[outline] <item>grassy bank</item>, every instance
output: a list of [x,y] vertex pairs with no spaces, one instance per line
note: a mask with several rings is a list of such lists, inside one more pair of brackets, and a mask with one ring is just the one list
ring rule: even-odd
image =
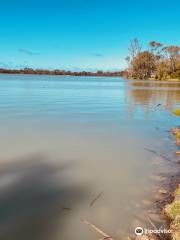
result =
[[180,82],[180,79],[176,78],[172,78],[162,79],[161,80],[154,78],[149,78],[148,81],[155,81],[168,82]]
[[169,219],[170,223],[170,227],[171,231],[172,231],[171,236],[173,240],[180,240],[180,185],[179,185],[174,194],[174,198],[173,202],[165,207],[165,213]]

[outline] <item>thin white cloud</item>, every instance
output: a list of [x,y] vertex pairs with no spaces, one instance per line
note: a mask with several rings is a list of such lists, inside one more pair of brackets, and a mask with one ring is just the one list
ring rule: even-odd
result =
[[38,55],[40,53],[36,52],[33,52],[27,49],[21,48],[20,48],[17,50],[21,53],[27,54],[28,55],[32,55],[30,56],[34,55]]
[[95,57],[104,57],[104,55],[100,53],[92,53],[91,55]]

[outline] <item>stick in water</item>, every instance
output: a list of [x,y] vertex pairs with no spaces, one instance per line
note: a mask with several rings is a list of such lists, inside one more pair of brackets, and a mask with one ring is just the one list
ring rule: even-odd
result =
[[115,240],[113,238],[103,231],[97,227],[93,224],[89,222],[86,220],[82,220],[82,222],[89,226],[102,236],[103,236],[103,240],[107,239],[110,240]]
[[92,207],[95,202],[100,198],[103,193],[104,192],[101,192],[90,202],[89,207]]
[[[156,230],[158,230],[158,229],[151,219],[150,218],[148,215],[147,218],[152,227]],[[164,240],[163,239],[160,233],[158,233],[158,235],[160,238],[160,239]]]
[[167,157],[164,155],[160,153],[158,153],[158,152],[148,148],[143,148],[146,150],[157,155],[166,160],[170,162],[172,161]]

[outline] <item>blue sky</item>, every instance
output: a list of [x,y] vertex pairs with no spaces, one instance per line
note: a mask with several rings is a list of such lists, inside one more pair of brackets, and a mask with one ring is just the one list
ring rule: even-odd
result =
[[169,1],[161,0],[153,0],[149,1],[143,0],[53,0],[0,0],[0,67],[9,67],[14,68],[29,67],[54,69],[55,68],[77,70],[94,70],[99,69],[106,70],[123,69],[126,65],[125,58],[128,53],[128,47],[130,40],[137,37],[141,42],[145,48],[150,40],[156,40],[168,44],[180,44],[180,0],[174,0]]

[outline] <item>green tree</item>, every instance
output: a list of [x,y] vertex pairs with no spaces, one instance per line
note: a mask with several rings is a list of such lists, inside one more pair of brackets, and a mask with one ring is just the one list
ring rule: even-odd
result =
[[173,78],[180,79],[180,46],[178,46],[172,45],[163,47],[163,44],[155,41],[151,41],[149,44],[149,50],[141,51],[141,48],[139,43],[137,39],[134,39],[130,44],[129,53],[130,53],[128,57],[126,59],[128,63],[127,75],[129,78],[142,79],[147,79],[151,77],[154,77],[159,80],[163,80]]

